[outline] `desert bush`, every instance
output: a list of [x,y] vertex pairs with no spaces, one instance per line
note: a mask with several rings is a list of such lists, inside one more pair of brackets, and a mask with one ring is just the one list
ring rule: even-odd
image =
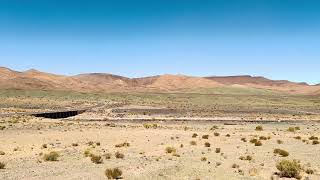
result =
[[261,141],[257,141],[256,143],[255,141],[255,146],[262,146],[262,142]]
[[259,139],[254,139],[256,138],[252,139],[251,138],[250,143],[254,144],[259,141],[257,140]]
[[260,136],[259,139],[262,140],[267,140],[268,138],[264,136]]
[[96,164],[102,164],[103,162],[103,160],[101,156],[92,154],[91,157],[91,161]]
[[252,156],[248,155],[246,156],[240,156],[239,158],[240,160],[244,160],[251,161],[253,159]]
[[116,152],[115,155],[116,158],[119,159],[123,159],[124,158],[124,154],[119,152]]
[[220,153],[221,152],[221,148],[216,148],[215,151],[216,153]]
[[217,136],[215,137],[220,136],[220,133],[216,132],[214,132],[214,136]]
[[276,168],[280,171],[279,175],[281,176],[279,177],[295,178],[300,179],[300,173],[302,169],[302,168],[299,161],[295,160],[282,160],[282,161],[277,163]]
[[4,169],[6,165],[5,163],[1,162],[0,163],[0,169]]
[[105,171],[105,175],[106,175],[108,179],[120,179],[122,174],[122,171],[118,168],[115,168],[111,169],[106,169]]
[[198,135],[199,134],[195,133],[192,135],[192,138],[196,138]]
[[46,161],[58,161],[59,154],[57,152],[53,151],[48,154],[44,154],[43,159]]
[[295,132],[296,129],[294,127],[290,127],[286,130],[290,132]]
[[312,144],[315,145],[319,144],[319,141],[318,140],[314,140],[313,139]]
[[95,143],[93,141],[89,141],[87,144],[90,146],[91,146]]
[[208,142],[207,141],[204,145],[206,146],[204,147],[210,147],[212,145]]
[[307,169],[304,171],[308,174],[314,174],[314,170],[307,168],[309,169]]
[[196,141],[191,141],[190,144],[194,146],[197,145]]
[[274,154],[278,154],[282,156],[282,157],[286,157],[290,155],[289,154],[287,151],[280,149],[274,149]]
[[246,138],[242,137],[244,138],[241,138],[241,141],[246,142],[247,142]]
[[156,129],[158,128],[158,124],[144,124],[144,126],[143,124],[144,128],[149,129],[151,128]]
[[125,142],[120,144],[115,145],[115,147],[119,148],[124,147],[129,147],[131,145],[129,143]]
[[7,126],[0,126],[0,130],[4,130],[6,127]]
[[100,142],[96,142],[96,145],[99,146],[102,144]]
[[77,147],[78,145],[78,143],[72,143],[73,148],[74,147]]
[[107,153],[104,155],[106,159],[111,159],[112,155],[111,153]]
[[170,153],[168,154],[176,152],[176,149],[173,147],[166,147],[165,151],[167,152],[165,153]]
[[258,131],[263,131],[263,127],[260,125],[256,127],[255,130]]
[[201,160],[202,161],[207,161],[207,158],[206,157],[202,157]]
[[204,135],[203,134],[202,139],[209,139],[209,135]]
[[318,140],[318,137],[314,136],[312,136],[308,138],[310,139],[308,140]]
[[212,130],[212,131],[218,129],[218,126],[215,125],[209,129]]
[[233,168],[235,169],[241,167],[239,165],[235,164],[233,164],[232,167]]
[[302,139],[301,136],[298,136],[294,137],[294,139],[301,140]]
[[277,140],[278,145],[279,144],[283,144],[283,141],[281,140]]
[[0,155],[5,155],[5,152],[4,151],[0,151]]
[[226,134],[226,137],[231,137],[231,135],[230,134]]
[[90,149],[86,149],[84,152],[84,156],[87,157],[91,156],[91,152]]
[[47,144],[43,144],[42,147],[43,148],[47,148]]
[[300,127],[296,126],[295,129],[296,130],[300,130]]

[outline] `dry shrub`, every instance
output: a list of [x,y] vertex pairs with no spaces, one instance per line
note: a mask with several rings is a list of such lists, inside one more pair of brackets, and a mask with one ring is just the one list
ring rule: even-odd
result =
[[165,152],[170,154],[171,153],[175,153],[176,151],[177,150],[173,147],[166,147],[165,151],[167,151]]
[[105,175],[106,175],[108,179],[120,179],[122,174],[122,171],[118,168],[115,168],[111,169],[106,169],[105,171]]
[[192,138],[196,138],[198,135],[199,134],[195,133],[192,135]]
[[1,162],[0,163],[0,169],[4,169],[6,165],[5,163]]
[[263,131],[263,127],[260,125],[256,127],[255,130],[258,131]]
[[287,151],[280,149],[274,149],[274,154],[278,154],[282,156],[282,157],[286,157],[290,155],[289,154]]
[[103,160],[101,156],[92,154],[91,157],[91,161],[96,164],[102,164],[103,162]]
[[115,155],[116,158],[119,159],[123,159],[124,158],[124,154],[119,152],[116,152]]
[[194,146],[197,145],[196,141],[191,141],[190,144]]
[[204,147],[210,147],[212,145],[208,142],[207,141],[204,145],[206,146]]
[[58,161],[58,157],[60,156],[57,152],[53,151],[48,154],[45,154],[43,157],[44,160],[47,161]]
[[115,145],[115,147],[119,148],[124,147],[129,147],[131,145],[129,143],[125,142],[120,144]]
[[209,139],[209,135],[204,135],[203,134],[202,139]]
[[299,161],[295,160],[282,160],[282,161],[277,163],[276,168],[280,171],[279,173],[280,177],[293,178],[301,179],[300,173],[302,170],[302,168]]

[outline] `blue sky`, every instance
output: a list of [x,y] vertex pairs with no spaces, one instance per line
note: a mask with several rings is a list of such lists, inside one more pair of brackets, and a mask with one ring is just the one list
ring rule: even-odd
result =
[[314,0],[106,0],[102,1],[90,0],[0,0],[0,65],[17,70],[24,70],[32,68],[54,73],[70,75],[88,72],[104,72],[133,77],[146,76],[160,74],[182,74],[198,76],[221,75],[237,75],[244,74],[264,76],[274,79],[287,79],[292,81],[314,83],[320,83],[320,1]]

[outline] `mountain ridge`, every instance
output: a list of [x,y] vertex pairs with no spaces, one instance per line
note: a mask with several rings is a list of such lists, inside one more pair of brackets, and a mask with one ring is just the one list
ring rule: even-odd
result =
[[201,77],[181,75],[176,75],[168,74],[135,78],[131,78],[107,73],[87,73],[70,76],[60,75],[39,71],[35,69],[20,72],[4,67],[0,67],[0,89],[29,89],[52,90],[65,90],[91,92],[100,91],[104,92],[125,91],[177,91],[189,89],[205,88],[228,87],[240,86],[244,88],[250,88],[265,89],[296,94],[320,94],[320,85],[310,85],[303,82],[301,83],[293,82],[286,80],[273,80],[260,76],[241,75],[235,76],[213,76]]

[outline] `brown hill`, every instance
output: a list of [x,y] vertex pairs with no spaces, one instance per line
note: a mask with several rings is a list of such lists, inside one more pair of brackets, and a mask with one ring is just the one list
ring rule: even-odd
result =
[[243,76],[228,76],[220,77],[216,76],[204,78],[180,75],[163,75],[139,78],[130,78],[109,74],[100,73],[82,74],[74,76],[66,76],[47,73],[38,71],[33,69],[22,72],[14,71],[0,66],[0,89],[30,89],[53,90],[66,90],[92,92],[103,91],[103,92],[120,91],[175,91],[202,88],[212,88],[225,86],[230,87],[237,86],[272,90],[300,94],[320,94],[320,86],[311,86],[305,83],[298,83],[282,80],[281,81],[271,80],[263,77]]

